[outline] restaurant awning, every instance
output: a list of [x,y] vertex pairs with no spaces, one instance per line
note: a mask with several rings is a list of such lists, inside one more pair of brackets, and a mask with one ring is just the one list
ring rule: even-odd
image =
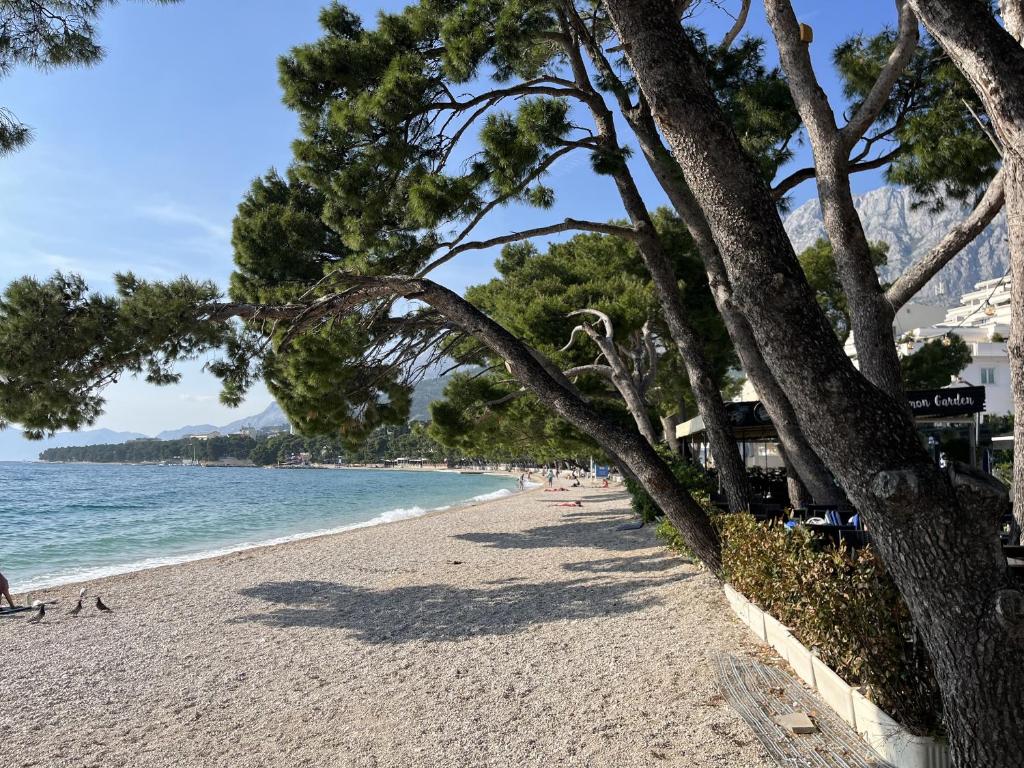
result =
[[[953,385],[944,388],[928,390],[910,390],[906,392],[908,403],[915,418],[921,421],[955,421],[959,417],[971,417],[984,411],[985,405],[985,386],[974,386]],[[753,440],[775,437],[775,431],[767,411],[760,401],[726,402],[725,407],[736,437],[743,440]],[[676,437],[681,438],[690,437],[706,430],[703,419],[699,416],[676,426]]]

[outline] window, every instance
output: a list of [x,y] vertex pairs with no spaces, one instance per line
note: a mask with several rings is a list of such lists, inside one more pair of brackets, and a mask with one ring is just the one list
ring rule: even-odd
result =
[[995,377],[996,368],[981,368],[981,382],[983,385],[987,384],[992,385],[996,384]]

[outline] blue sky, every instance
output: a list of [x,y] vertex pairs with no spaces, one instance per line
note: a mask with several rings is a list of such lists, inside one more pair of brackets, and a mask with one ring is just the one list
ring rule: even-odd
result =
[[[230,227],[236,204],[253,178],[272,166],[286,167],[297,128],[294,116],[281,104],[275,59],[291,47],[318,37],[317,16],[322,0],[189,0],[168,8],[129,1],[107,11],[99,24],[107,58],[93,68],[43,73],[21,68],[2,81],[2,104],[31,126],[36,138],[27,148],[0,161],[0,280],[4,284],[22,274],[48,275],[57,269],[80,272],[97,289],[109,289],[111,273],[130,269],[145,278],[162,279],[185,273],[225,284],[231,269]],[[262,387],[237,412],[217,404],[217,382],[197,364],[183,365],[184,381],[175,387],[157,388],[127,380],[109,389],[107,411],[96,426],[149,433],[190,423],[222,423],[263,408],[271,399]],[[610,182],[592,176],[583,157],[556,167],[549,181],[560,195],[554,211],[503,210],[479,232],[483,237],[555,221],[570,216],[600,220],[622,216]],[[857,3],[796,2],[799,18],[815,27],[812,51],[826,90],[839,97],[829,63],[833,45],[856,31],[872,32],[895,20],[892,1],[868,0]],[[446,266],[437,276],[455,290],[489,278],[495,253],[477,252]],[[723,11],[710,5],[697,16],[700,23],[719,35],[731,21]],[[642,165],[634,163],[639,181],[652,207],[664,201]],[[368,22],[379,9],[399,9],[402,3],[352,2]],[[748,32],[768,37],[760,3],[754,2]],[[878,187],[882,180],[875,172],[856,179],[855,192]],[[797,205],[813,196],[813,186],[805,183],[792,198]],[[723,0],[722,7],[735,12],[739,0]]]

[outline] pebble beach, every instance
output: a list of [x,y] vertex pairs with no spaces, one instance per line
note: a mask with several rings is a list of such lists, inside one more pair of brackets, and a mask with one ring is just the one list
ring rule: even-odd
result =
[[[26,614],[0,618],[0,718],[5,766],[85,767],[250,767],[589,766],[772,766],[749,729],[720,697],[710,661],[720,652],[753,653],[758,649],[711,577],[661,546],[650,529],[615,531],[631,515],[622,489],[579,488],[560,493],[531,492],[412,519],[32,593],[48,603],[45,621],[29,626]],[[90,591],[80,617],[67,616],[83,585]],[[101,615],[92,605],[96,594],[114,611]],[[579,508],[554,505],[579,500]]]

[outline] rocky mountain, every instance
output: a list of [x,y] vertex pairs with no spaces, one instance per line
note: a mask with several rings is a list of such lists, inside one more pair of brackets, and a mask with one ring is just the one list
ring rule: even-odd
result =
[[[942,212],[931,213],[925,207],[913,208],[915,199],[909,189],[898,187],[884,187],[854,197],[869,241],[884,241],[890,245],[888,264],[880,271],[884,280],[891,281],[908,265],[936,244],[951,226],[965,217],[971,208],[951,202]],[[1002,276],[1008,268],[1007,232],[1005,215],[1001,212],[987,229],[933,279],[917,297],[917,301],[952,305],[958,302],[960,295],[971,290],[976,282]],[[815,199],[795,209],[785,220],[785,226],[798,253],[825,237],[819,201]]]
[[223,434],[229,434],[245,428],[252,428],[258,430],[289,426],[287,418],[277,403],[273,400],[261,413],[241,418],[221,426],[207,424],[197,425],[189,425],[176,429],[163,431],[156,435],[156,439],[163,440],[170,440],[179,439],[191,434],[204,434],[212,432],[219,432]]

